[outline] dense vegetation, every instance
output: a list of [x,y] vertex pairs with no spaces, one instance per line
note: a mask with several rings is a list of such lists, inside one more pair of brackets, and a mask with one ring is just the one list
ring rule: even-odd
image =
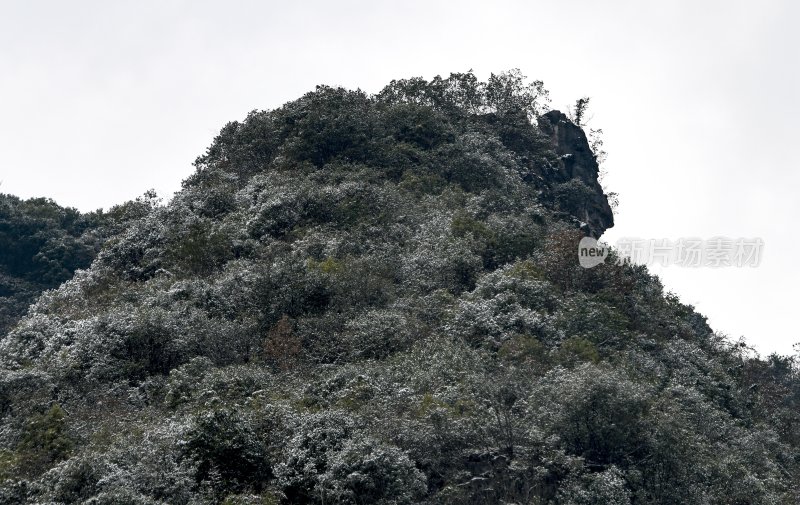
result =
[[26,312],[28,308],[44,290],[55,288],[72,277],[76,270],[87,268],[94,259],[106,238],[118,232],[130,221],[140,218],[158,202],[154,192],[149,192],[140,199],[116,206],[107,212],[97,211],[83,215],[75,209],[61,207],[51,200],[43,198],[22,200],[12,195],[0,194],[0,336],[5,335]]
[[[793,504],[799,502],[800,386],[794,358],[774,356],[764,359],[712,332],[702,316],[667,292],[644,267],[608,263],[587,271],[577,265],[576,248],[592,184],[556,176],[564,159],[537,122],[546,107],[546,92],[511,72],[480,82],[470,73],[441,78],[394,81],[376,96],[324,86],[274,111],[255,112],[224,127],[181,190],[166,206],[146,199],[131,205],[100,235],[109,237],[89,268],[42,295],[0,343],[0,502],[109,504],[410,503],[629,504]],[[42,229],[45,237],[84,236],[63,219]],[[71,262],[45,282],[60,283],[85,263]],[[30,282],[40,282],[39,270],[30,270]]]
[[40,198],[25,201],[10,195],[0,194],[0,335],[4,335],[26,311],[42,291],[57,287],[72,276],[75,270],[88,267],[98,251],[101,240],[95,232],[97,228],[96,214],[82,215],[74,209],[60,207],[50,200]]

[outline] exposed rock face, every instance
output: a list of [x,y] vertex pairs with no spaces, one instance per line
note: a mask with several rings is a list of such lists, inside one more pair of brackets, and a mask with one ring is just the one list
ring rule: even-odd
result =
[[599,168],[584,131],[576,125],[563,113],[557,110],[553,110],[539,117],[539,127],[551,140],[559,159],[556,174],[551,173],[548,177],[555,185],[568,182],[573,179],[577,179],[588,187],[591,191],[583,197],[584,200],[576,217],[585,225],[581,226],[587,234],[596,238],[600,237],[604,231],[614,226],[612,210],[598,180]]

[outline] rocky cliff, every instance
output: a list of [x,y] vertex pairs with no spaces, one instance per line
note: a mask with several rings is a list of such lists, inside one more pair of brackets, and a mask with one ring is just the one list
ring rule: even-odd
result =
[[558,156],[557,169],[547,175],[546,180],[553,186],[577,179],[587,186],[591,191],[581,195],[586,200],[580,207],[577,218],[583,223],[582,227],[587,234],[597,238],[606,230],[614,226],[614,215],[598,179],[599,166],[583,129],[576,125],[563,113],[557,110],[552,110],[539,117],[538,124],[541,131],[550,138],[553,148]]

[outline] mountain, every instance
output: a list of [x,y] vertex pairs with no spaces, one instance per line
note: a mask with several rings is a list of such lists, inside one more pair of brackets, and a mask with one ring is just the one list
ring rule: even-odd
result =
[[323,86],[276,110],[251,112],[243,121],[226,124],[171,202],[161,206],[149,196],[121,207],[104,228],[97,257],[56,289],[45,291],[0,342],[0,502],[115,504],[415,503],[638,504],[787,504],[799,501],[800,385],[795,357],[758,357],[744,344],[712,332],[703,317],[670,293],[643,267],[610,260],[590,270],[577,265],[577,242],[586,235],[597,237],[613,224],[613,215],[598,180],[598,165],[583,130],[562,113],[547,110],[547,94],[539,81],[527,82],[517,71],[495,75],[482,82],[470,73],[393,81],[377,95]]

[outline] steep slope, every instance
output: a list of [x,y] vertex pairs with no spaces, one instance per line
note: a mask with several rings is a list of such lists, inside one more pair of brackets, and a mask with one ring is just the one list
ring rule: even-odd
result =
[[5,502],[108,503],[535,503],[578,504],[795,503],[798,471],[797,374],[791,358],[754,359],[710,330],[702,317],[670,295],[643,268],[609,263],[588,271],[577,266],[576,243],[585,234],[598,235],[613,223],[584,134],[561,114],[542,110],[546,95],[539,82],[528,84],[516,73],[494,75],[484,84],[470,73],[441,78],[394,81],[376,96],[324,86],[274,111],[258,112],[224,127],[175,198],[165,206],[151,206],[107,241],[91,267],[42,297],[0,345],[1,477]]

